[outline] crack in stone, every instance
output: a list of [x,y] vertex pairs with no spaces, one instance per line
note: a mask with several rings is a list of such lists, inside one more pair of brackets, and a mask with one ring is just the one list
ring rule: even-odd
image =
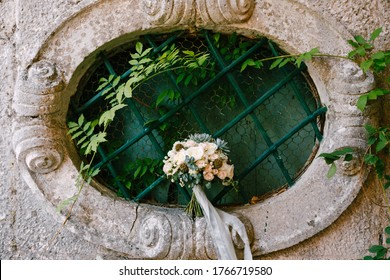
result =
[[137,204],[136,206],[135,213],[136,211],[136,215],[131,227],[130,232],[131,233],[132,232],[138,217],[138,212],[139,204]]

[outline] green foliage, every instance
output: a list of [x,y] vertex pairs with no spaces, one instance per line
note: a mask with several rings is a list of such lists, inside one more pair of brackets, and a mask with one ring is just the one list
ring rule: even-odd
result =
[[[167,72],[180,72],[176,81],[178,85],[183,79],[185,84],[196,83],[197,78],[205,76],[204,66],[208,62],[209,54],[205,53],[197,53],[187,50],[179,50],[173,45],[162,50],[161,54],[157,55],[152,52],[152,48],[145,48],[141,42],[135,43],[135,52],[130,54],[131,59],[129,60],[130,70],[130,74],[126,77],[112,75],[100,78],[97,90],[101,92],[108,105],[107,109],[100,114],[95,120],[87,121],[82,113],[76,121],[68,121],[69,133],[72,139],[79,148],[82,156],[89,158],[89,164],[82,163],[80,167],[79,176],[75,182],[78,190],[76,194],[63,202],[59,206],[59,210],[72,204],[71,209],[76,201],[85,183],[89,183],[100,171],[91,167],[100,145],[107,141],[107,130],[110,124],[115,118],[118,112],[127,106],[126,100],[133,97],[134,90],[147,81],[158,75]],[[155,159],[143,158],[130,163],[125,169],[128,175],[116,178],[115,179],[123,182],[126,187],[130,190],[135,186],[142,189],[142,186],[146,186],[152,183],[158,175],[157,169],[161,169],[162,162],[161,159]],[[181,97],[179,93],[172,89],[168,89],[160,94],[157,98],[154,105],[161,115],[165,114],[164,105],[167,102],[174,102],[180,100]],[[160,130],[166,133],[169,131],[169,123],[164,123],[159,126]],[[145,125],[152,125],[156,121],[150,120]]]
[[378,89],[374,89],[365,94],[362,94],[359,98],[357,102],[357,106],[359,110],[364,111],[369,100],[377,100],[378,96],[379,97],[390,93],[390,91],[385,89],[381,89],[377,88]]
[[302,62],[308,61],[312,60],[312,58],[320,54],[320,52],[318,48],[314,48],[309,51],[298,55],[288,55],[277,57],[275,57],[275,61],[271,64],[270,69],[273,69],[277,67],[280,68],[284,66],[289,63],[294,63],[299,69],[301,66]]
[[[385,173],[386,169],[384,160],[382,159],[382,155],[389,156],[390,131],[390,127],[377,127],[367,124],[365,127],[368,137],[367,141],[368,149],[364,156],[364,162],[367,166],[371,166],[375,171],[380,184],[383,189],[384,200],[390,203],[385,191],[390,187],[390,176]],[[371,71],[376,75],[386,69],[390,62],[390,51],[374,51],[374,40],[382,33],[382,28],[377,28],[370,36],[367,40],[361,36],[355,36],[353,40],[347,41],[354,49],[348,54],[348,58],[357,62],[364,73]],[[387,236],[385,240],[387,247],[380,244],[371,246],[368,251],[374,255],[365,256],[364,260],[390,260],[389,248],[390,242],[389,233],[390,235],[390,227],[386,227],[384,231]],[[390,91],[382,88],[376,88],[360,96],[356,105],[359,110],[364,111],[369,101],[376,100],[385,95],[390,93]],[[328,177],[332,177],[336,172],[336,166],[334,161],[339,160],[346,150],[341,152],[337,151],[330,153],[326,153],[319,155],[325,159],[326,163],[331,165],[327,175]],[[387,205],[390,212],[390,205]],[[390,78],[388,78],[387,82],[390,82]],[[345,154],[345,159],[348,154]]]
[[343,161],[350,161],[354,158],[352,154],[354,150],[350,147],[346,147],[332,152],[330,153],[322,153],[318,156],[324,158],[326,164],[330,165],[330,167],[328,171],[327,176],[329,178],[333,177],[336,173],[337,169],[335,162],[336,161],[342,158],[343,158]]
[[382,245],[372,245],[368,251],[373,255],[368,255],[363,258],[365,260],[390,260],[390,234],[390,226],[389,226],[384,229],[385,242],[388,246],[386,247]]

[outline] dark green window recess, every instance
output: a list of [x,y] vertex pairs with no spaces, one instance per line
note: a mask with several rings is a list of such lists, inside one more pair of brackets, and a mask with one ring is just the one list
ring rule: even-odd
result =
[[[322,137],[322,129],[326,108],[321,105],[315,88],[303,65],[298,69],[293,64],[269,70],[272,61],[266,61],[261,69],[245,65],[250,58],[254,61],[283,54],[276,44],[265,38],[251,39],[235,35],[222,35],[204,31],[197,34],[179,33],[164,35],[146,35],[139,39],[145,46],[152,47],[155,55],[165,47],[174,44],[181,49],[197,52],[206,51],[211,54],[206,68],[189,74],[179,70],[156,76],[139,87],[111,125],[108,132],[109,141],[100,146],[94,165],[103,169],[96,179],[128,200],[162,204],[186,205],[190,196],[188,190],[175,185],[164,178],[162,170],[162,159],[171,148],[173,143],[195,133],[208,133],[227,141],[231,150],[230,157],[235,166],[235,175],[239,182],[239,192],[222,186],[215,186],[207,193],[210,200],[217,205],[233,205],[246,204],[254,197],[264,197],[283,188],[291,187],[314,157]],[[130,52],[134,52],[134,41],[109,53],[102,53],[95,65],[83,78],[79,85],[78,91],[71,103],[69,119],[73,120],[82,112],[88,119],[95,119],[107,106],[97,90],[99,79],[112,74],[126,77],[129,73]]]

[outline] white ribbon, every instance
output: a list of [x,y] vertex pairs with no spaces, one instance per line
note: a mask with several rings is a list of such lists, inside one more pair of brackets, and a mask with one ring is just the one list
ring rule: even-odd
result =
[[252,260],[252,256],[249,241],[244,224],[236,217],[214,207],[207,198],[201,186],[197,185],[193,187],[193,192],[195,195],[197,200],[203,211],[204,216],[207,222],[210,233],[218,255],[218,259],[225,260],[237,260],[237,258],[234,247],[231,234],[229,229],[229,225],[232,229],[232,232],[236,232],[240,237],[244,244],[244,260]]

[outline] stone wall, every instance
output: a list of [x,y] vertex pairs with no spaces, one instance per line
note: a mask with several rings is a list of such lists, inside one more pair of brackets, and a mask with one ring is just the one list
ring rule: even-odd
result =
[[[50,243],[51,239],[61,227],[62,216],[55,213],[53,204],[46,194],[52,189],[55,194],[58,182],[43,175],[30,175],[22,176],[25,171],[16,157],[21,155],[15,147],[15,127],[26,122],[39,122],[51,117],[44,113],[28,113],[24,116],[22,111],[27,110],[29,100],[20,100],[18,96],[20,89],[21,73],[40,59],[57,55],[59,59],[68,58],[61,66],[65,69],[77,68],[70,58],[89,54],[88,46],[83,46],[86,37],[91,36],[89,44],[100,46],[112,36],[108,30],[99,30],[107,22],[125,22],[115,4],[122,1],[94,0],[38,0],[34,1],[20,0],[2,0],[0,4],[0,139],[0,179],[0,255],[1,259],[125,259],[138,257],[133,251],[125,249],[121,250],[107,238],[84,237],[81,233],[91,233],[78,228],[78,218],[61,230],[59,235]],[[346,210],[329,225],[330,219],[322,223],[321,232],[307,234],[307,239],[299,237],[295,242],[286,242],[282,250],[265,250],[266,254],[262,254],[260,244],[256,258],[261,259],[357,259],[366,254],[368,246],[378,243],[384,227],[388,222],[388,215],[385,209],[375,204],[383,201],[374,176],[369,176],[359,193],[350,205],[345,205]],[[301,26],[309,26],[311,30],[333,30],[344,39],[349,39],[349,35],[367,35],[378,26],[382,26],[384,30],[376,45],[380,49],[390,49],[390,2],[386,0],[345,0],[341,1],[333,0],[278,0],[281,9],[291,4],[303,15],[309,11],[313,14],[310,22],[303,22]],[[191,20],[201,18],[193,15],[192,9],[195,2],[187,0],[175,0],[176,8],[182,3],[188,18],[176,20],[183,26],[191,26]],[[292,26],[296,23],[276,22],[268,26],[275,26],[270,34],[278,32],[282,35],[275,35],[275,39],[296,38],[299,34],[285,34],[286,30],[282,26]],[[98,39],[88,33],[71,33],[69,29],[79,30],[85,24],[90,12],[98,15],[94,26],[88,26],[90,32],[99,31]],[[257,15],[265,15],[277,19],[277,15],[271,15],[273,8],[270,1],[255,1]],[[235,23],[230,25],[212,18],[215,30],[233,29],[248,30],[252,28]],[[76,44],[80,46],[79,53],[67,53],[66,45]],[[380,115],[383,123],[389,123],[389,114],[384,110]],[[132,5],[143,1],[126,1],[130,18]],[[189,251],[186,256],[190,258],[208,256]],[[340,42],[324,41],[323,44],[329,49]],[[66,72],[64,80],[69,81],[72,74]],[[256,18],[257,25],[261,26],[263,19]],[[118,34],[127,34],[127,30],[117,30]],[[160,16],[154,24],[158,25],[163,20]],[[287,13],[280,10],[280,19]],[[196,24],[207,27],[208,22]],[[66,101],[57,105],[66,107]],[[188,220],[183,220],[182,225],[188,224]],[[146,29],[147,23],[138,29]],[[330,38],[330,34],[324,34],[324,38]],[[319,178],[326,174],[316,174]],[[112,230],[116,230],[116,225],[112,225]],[[314,201],[323,199],[317,196]],[[387,100],[383,106],[389,105]],[[281,219],[280,223],[288,222]],[[165,21],[175,21],[171,18]],[[118,203],[111,201],[117,207]]]

